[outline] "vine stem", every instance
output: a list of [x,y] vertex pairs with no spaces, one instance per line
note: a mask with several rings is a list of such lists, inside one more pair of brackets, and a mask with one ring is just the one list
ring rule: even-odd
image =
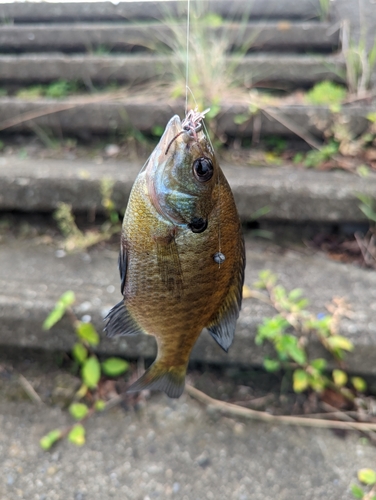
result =
[[278,424],[292,425],[299,426],[329,429],[353,430],[365,432],[370,431],[376,431],[376,423],[353,422],[341,421],[334,421],[322,419],[283,415],[273,415],[268,413],[241,407],[237,405],[212,398],[206,394],[190,385],[188,383],[185,388],[186,393],[193,398],[202,403],[217,410],[226,415],[246,418],[252,420]]

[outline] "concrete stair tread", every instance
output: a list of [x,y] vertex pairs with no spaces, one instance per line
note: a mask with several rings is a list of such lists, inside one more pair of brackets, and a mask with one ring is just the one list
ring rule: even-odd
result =
[[[87,2],[75,2],[73,6],[72,2],[47,3],[43,4],[35,3],[6,3],[0,4],[0,19],[11,20],[17,23],[30,22],[52,22],[113,20],[136,20],[143,19],[152,20],[164,18],[166,14],[166,2],[168,6],[168,12],[175,16],[186,18],[186,0],[171,0],[167,2],[143,0],[145,1],[130,1],[114,3],[109,1]],[[242,0],[207,0],[209,10],[223,17],[227,17],[231,19],[242,18],[245,14],[251,18],[296,19],[310,20],[320,18],[320,5],[319,0],[285,0],[281,1],[267,0],[252,2],[251,7],[248,1]]]
[[[256,211],[266,206],[270,209],[263,219],[274,220],[333,222],[368,221],[359,208],[358,192],[375,197],[376,187],[376,174],[363,178],[342,171],[324,172],[293,167],[252,167],[223,164],[222,166],[232,188],[242,220],[250,220]],[[143,162],[116,161],[110,160],[98,165],[94,161],[82,160],[63,160],[21,159],[16,156],[0,156],[0,210],[51,211],[57,208],[59,201],[71,204],[76,211],[87,211],[95,208],[97,212],[103,212],[100,190],[102,179],[110,179],[114,181],[113,198],[119,210],[124,209],[134,180],[142,166]]]
[[[0,97],[0,131],[5,130],[12,132],[30,132],[30,121],[41,127],[47,127],[49,131],[58,134],[64,133],[87,137],[93,134],[132,133],[133,129],[150,134],[156,125],[165,126],[173,114],[181,114],[184,107],[184,100],[169,98],[156,89],[155,93],[125,92],[121,95],[107,95],[75,96],[59,99],[44,98],[30,99],[21,99],[14,97]],[[334,118],[329,106],[318,106],[302,104],[280,104],[276,106],[264,106],[262,112],[255,115],[250,114],[249,100],[243,99],[223,99],[220,111],[216,117],[217,134],[226,134],[232,137],[251,137],[256,126],[262,136],[277,135],[297,138],[296,134],[308,132],[314,136],[322,138],[323,132],[316,123],[327,123]],[[376,101],[365,104],[356,103],[342,107],[341,113],[345,115],[350,133],[355,137],[369,130],[370,122],[366,117],[376,110]],[[234,122],[239,115],[249,116],[249,120],[240,125]],[[254,121],[257,117],[257,126]]]
[[[171,81],[173,77],[172,63],[171,56],[136,54],[126,54],[114,53],[104,56],[88,54],[65,54],[53,52],[47,53],[29,53],[0,55],[1,77],[2,83],[45,83],[61,79],[106,84],[113,82],[149,82],[154,77],[164,81]],[[251,76],[253,81],[284,82],[303,85],[312,84],[323,79],[329,79],[333,81],[342,81],[340,75],[345,72],[345,64],[342,55],[312,55],[289,53],[265,53],[248,54],[240,61],[235,70],[238,80],[247,82]],[[234,60],[231,56],[227,58],[229,64],[233,64]]]
[[[41,324],[61,294],[71,288],[77,295],[77,312],[78,316],[89,315],[100,331],[103,325],[102,319],[108,309],[121,299],[117,266],[117,251],[94,249],[87,253],[72,254],[58,259],[55,246],[26,240],[2,241],[0,251],[0,345],[41,348],[53,350],[69,350],[75,341],[70,323],[65,319],[49,332],[41,330]],[[269,243],[263,243],[246,237],[247,254],[246,285],[252,287],[261,269],[270,269],[278,275],[280,282],[286,289],[301,288],[311,304],[310,309],[315,313],[326,313],[325,305],[334,297],[344,296],[351,305],[352,317],[341,322],[341,332],[354,342],[355,350],[347,357],[347,366],[352,372],[376,374],[376,323],[373,318],[376,307],[376,272],[331,261],[319,254],[315,255],[305,251],[284,250]],[[207,333],[203,332],[192,353],[191,360],[215,363],[236,363],[242,365],[261,364],[264,355],[271,349],[255,347],[254,341],[257,325],[273,312],[267,305],[252,299],[245,299],[237,328],[236,339],[227,356]],[[100,351],[109,354],[118,353],[132,358],[140,356],[151,358],[155,355],[155,341],[151,336],[140,335],[119,338],[115,340],[104,339],[99,346]],[[318,343],[312,342],[312,352],[320,356],[324,354]]]
[[[0,43],[3,51],[15,52],[19,51],[48,50],[66,50],[70,51],[94,49],[98,47],[107,47],[111,50],[134,50],[135,46],[145,47],[149,50],[156,50],[161,43],[170,46],[176,38],[176,31],[185,31],[185,25],[178,24],[174,27],[164,23],[145,23],[141,24],[129,23],[61,23],[57,24],[26,24],[4,25],[0,27]],[[280,51],[292,49],[300,51],[323,51],[331,52],[339,47],[339,25],[325,22],[283,22],[263,21],[244,24],[234,22],[226,23],[222,26],[213,28],[208,27],[208,31],[220,39],[224,39],[232,48],[241,48],[247,43],[255,50],[276,50]]]

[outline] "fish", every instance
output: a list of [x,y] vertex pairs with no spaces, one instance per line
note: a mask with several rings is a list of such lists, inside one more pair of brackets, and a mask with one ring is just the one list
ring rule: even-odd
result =
[[105,330],[108,337],[144,333],[155,336],[158,348],[156,359],[140,378],[129,387],[127,392],[138,392],[145,389],[164,391],[170,398],[179,398],[183,391],[190,354],[204,327],[226,353],[233,342],[237,319],[241,308],[245,263],[245,251],[241,223],[230,187],[220,167],[212,146],[203,129],[204,114],[195,109],[188,112],[182,121],[177,114],[170,119],[158,144],[137,176],[131,191],[123,221],[118,261],[123,299],[111,309],[105,319]]

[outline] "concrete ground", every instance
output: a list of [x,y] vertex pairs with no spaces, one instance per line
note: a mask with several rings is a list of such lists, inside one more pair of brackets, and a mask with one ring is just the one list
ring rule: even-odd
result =
[[50,453],[40,450],[38,443],[42,435],[54,428],[66,425],[70,420],[68,414],[57,408],[36,406],[31,403],[0,401],[0,499],[5,500],[84,500],[131,499],[144,500],[173,498],[187,500],[219,499],[250,500],[314,500],[318,499],[347,500],[353,498],[348,487],[355,482],[358,468],[375,466],[376,448],[364,442],[356,432],[339,437],[330,431],[316,429],[270,425],[215,416],[184,394],[179,401],[171,400],[164,396],[154,396],[139,413],[118,408],[92,418],[87,424],[87,442],[81,449],[65,441],[59,443]]

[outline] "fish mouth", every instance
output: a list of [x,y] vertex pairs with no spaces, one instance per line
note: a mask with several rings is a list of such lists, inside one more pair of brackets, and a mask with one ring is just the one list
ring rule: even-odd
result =
[[166,146],[165,155],[167,155],[173,143],[181,136],[184,143],[188,144],[192,142],[198,142],[199,140],[198,133],[202,131],[203,125],[202,121],[208,109],[201,113],[196,110],[190,110],[186,115],[182,122],[176,114],[168,123],[161,141]]

